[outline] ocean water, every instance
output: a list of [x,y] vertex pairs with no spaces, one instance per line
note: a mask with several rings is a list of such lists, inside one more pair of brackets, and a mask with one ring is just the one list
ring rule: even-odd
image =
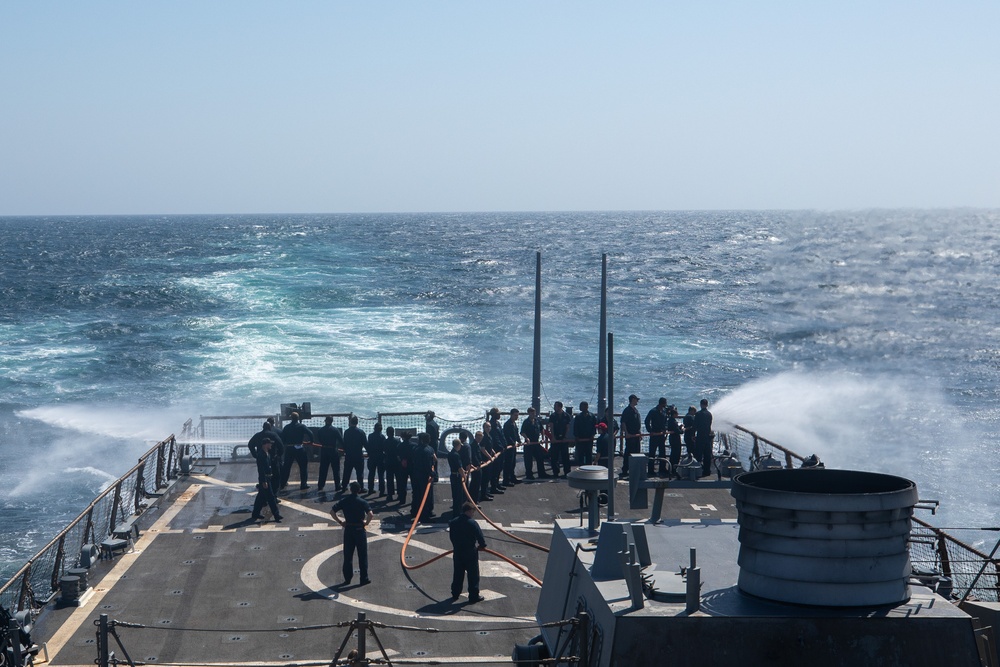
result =
[[816,453],[831,467],[885,471],[915,479],[923,497],[944,501],[935,523],[951,526],[996,526],[999,508],[997,440],[1000,435],[1000,246],[998,210],[874,210],[843,212],[679,212],[0,218],[0,580],[10,574],[154,442],[179,431],[184,419],[206,415],[275,412],[281,402],[311,401],[315,412],[434,410],[445,419],[471,417],[492,406],[529,405],[535,252],[543,252],[543,403],[596,401],[599,294],[602,252],[609,262],[609,330],[615,334],[616,408],[634,391],[644,412],[661,396],[682,407],[708,397],[717,420],[740,423],[804,455]]

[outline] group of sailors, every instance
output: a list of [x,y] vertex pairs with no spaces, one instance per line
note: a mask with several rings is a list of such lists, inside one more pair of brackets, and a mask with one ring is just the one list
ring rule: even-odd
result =
[[[519,409],[511,408],[505,420],[499,408],[493,407],[475,434],[461,429],[448,454],[453,514],[459,514],[465,501],[486,502],[522,481],[516,474],[518,449],[522,450],[524,479],[565,478],[574,465],[609,465],[609,455],[614,455],[616,437],[623,443],[621,477],[629,478],[629,454],[642,452],[642,439],[648,438],[647,476],[676,476],[683,450],[703,467],[703,475],[710,475],[714,434],[707,399],[702,399],[700,410],[691,405],[684,416],[663,397],[642,417],[638,409],[639,397],[632,393],[618,423],[610,409],[603,420],[591,412],[586,401],[581,402],[577,413],[558,400],[544,419],[531,407],[522,421]],[[247,444],[258,463],[258,485],[266,492],[258,495],[252,516],[257,521],[264,504],[275,502],[271,512],[280,520],[275,497],[286,490],[294,466],[299,468],[299,490],[308,490],[308,462],[313,448],[319,447],[318,490],[323,491],[330,476],[337,495],[346,493],[353,475],[363,495],[376,494],[404,506],[409,485],[412,489],[410,515],[426,522],[434,517],[433,484],[438,481],[437,450],[441,431],[433,411],[425,413],[425,431],[415,434],[408,429],[400,439],[392,426],[385,429],[378,421],[369,435],[360,428],[358,417],[350,415],[347,430],[333,426],[333,417],[327,415],[324,426],[313,431],[293,411],[290,422],[278,431],[270,417]]]
[[[615,452],[614,439],[620,429],[624,458],[620,476],[628,478],[629,454],[641,452],[641,439],[648,436],[648,476],[676,474],[683,442],[690,456],[702,464],[704,476],[709,474],[712,458],[712,416],[704,398],[698,411],[692,406],[680,422],[678,410],[662,397],[642,420],[638,409],[639,397],[633,393],[617,424],[610,409],[603,421],[589,411],[588,402],[581,402],[576,415],[559,400],[544,421],[532,406],[521,422],[519,409],[512,408],[503,422],[501,410],[494,406],[475,434],[461,428],[448,453],[452,515],[448,531],[454,547],[452,601],[457,600],[467,580],[469,603],[483,601],[479,588],[478,551],[486,547],[482,532],[473,517],[477,506],[523,481],[516,476],[517,450],[522,449],[525,480],[567,477],[571,470],[570,446],[575,466],[594,464],[608,466]],[[373,517],[369,502],[360,496],[378,492],[378,496],[406,504],[408,486],[412,489],[410,517],[424,523],[434,518],[434,486],[438,478],[437,453],[441,432],[432,410],[425,414],[425,432],[397,437],[394,428],[375,423],[371,434],[364,434],[357,417],[351,414],[346,431],[334,427],[331,415],[316,432],[304,425],[296,411],[279,433],[270,417],[247,444],[257,463],[258,491],[250,519],[260,521],[265,503],[278,523],[282,521],[277,496],[286,489],[294,465],[299,468],[299,490],[308,490],[308,464],[312,447],[319,447],[318,490],[324,491],[330,472],[338,498],[330,514],[344,530],[343,585],[351,585],[356,553],[361,586],[369,584],[366,527]],[[367,466],[367,489],[363,477]]]

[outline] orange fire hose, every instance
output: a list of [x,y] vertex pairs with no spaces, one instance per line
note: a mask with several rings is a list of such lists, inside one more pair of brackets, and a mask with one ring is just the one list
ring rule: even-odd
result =
[[[401,566],[408,571],[419,569],[449,555],[453,554],[453,550],[449,550],[417,565],[408,565],[405,561],[405,553],[414,532],[418,524],[431,488],[431,482],[427,484],[418,510],[414,518],[401,550],[400,559]],[[507,557],[493,550],[486,548],[481,550],[496,556],[515,567],[538,585],[542,586],[542,581],[529,572],[526,568]],[[504,534],[526,544],[547,552],[548,549],[515,536],[499,527],[487,517],[477,505],[479,512],[489,524]],[[471,499],[463,476],[463,487],[467,496]],[[482,468],[494,462],[498,457],[494,457],[491,461],[479,467]]]

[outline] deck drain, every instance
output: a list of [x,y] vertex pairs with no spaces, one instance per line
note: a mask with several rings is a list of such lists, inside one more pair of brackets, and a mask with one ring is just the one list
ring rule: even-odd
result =
[[424,656],[429,654],[425,651],[416,651],[412,653],[414,654],[412,655],[419,656]]
[[242,576],[248,578],[252,578],[257,576],[256,572],[246,572],[242,574]]
[[279,659],[287,660],[293,658],[293,654],[280,654],[282,655],[278,655]]
[[522,559],[526,557],[522,554],[514,554],[512,557],[516,559]]
[[299,619],[296,617],[287,617],[282,620],[278,622],[298,622]]
[[303,562],[305,559],[301,557],[298,557],[293,559],[293,562]]
[[263,550],[261,549],[264,548],[258,545],[259,546],[254,546],[250,548],[250,550],[257,551]]
[[478,634],[482,636],[485,636],[490,634],[489,631],[478,631],[477,635]]
[[677,498],[678,497],[682,497],[682,495],[677,493],[665,493],[664,495],[667,497]]
[[183,564],[190,565],[190,564],[194,564],[196,562],[193,560],[187,560],[183,561]]
[[148,656],[144,659],[148,662],[154,662],[158,660],[157,656]]
[[164,625],[168,625],[172,623],[173,622],[169,619],[162,619],[158,621],[158,624]]
[[197,535],[193,536],[193,539],[197,540],[201,540],[205,538],[204,537],[203,535]]
[[231,635],[227,640],[227,641],[232,642],[239,642],[244,640],[244,637],[239,635]]
[[494,510],[501,513],[506,512],[506,509],[501,508],[497,508]]
[[174,590],[168,593],[170,595],[178,596],[183,594],[183,590]]
[[531,584],[525,584],[522,586],[526,589],[531,589],[536,587],[535,585]]
[[302,538],[306,537],[306,534],[302,533],[300,533],[296,535],[298,536],[296,537]]
[[412,584],[407,584],[406,587],[408,589],[416,589],[417,587],[416,585]]
[[84,644],[94,644],[96,643],[96,639],[90,638],[89,638],[84,641]]
[[296,587],[292,587],[294,588],[289,588],[288,591],[291,592],[295,593],[300,592],[301,589]]
[[288,638],[290,635],[287,633],[282,633],[278,635],[280,639],[281,638]]
[[252,606],[252,602],[243,601],[242,602],[238,602],[236,606],[241,607],[247,607]]
[[112,609],[114,608],[113,605],[108,604],[100,606],[103,609]]
[[414,559],[414,556],[410,555],[405,556],[406,561],[407,560],[411,560]]
[[549,499],[547,498],[538,498],[538,501],[541,502],[549,502]]

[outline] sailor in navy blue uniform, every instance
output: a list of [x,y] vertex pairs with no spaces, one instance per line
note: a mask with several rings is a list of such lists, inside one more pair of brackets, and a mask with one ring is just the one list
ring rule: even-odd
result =
[[[368,571],[367,536],[366,527],[373,518],[373,514],[367,501],[360,497],[361,487],[357,482],[350,482],[350,494],[340,499],[331,509],[331,517],[344,528],[344,540],[343,547],[344,555],[343,566],[344,584],[349,585],[352,580],[354,553],[357,551],[361,585],[369,584]],[[338,516],[338,512],[343,512],[344,520]]]
[[564,474],[570,473],[569,444],[569,428],[571,419],[569,414],[564,410],[562,401],[556,401],[553,410],[548,419],[547,424],[551,441],[549,452],[554,476],[559,477],[561,468]]
[[504,459],[504,485],[509,486],[521,482],[516,477],[515,473],[516,463],[516,447],[521,444],[521,438],[519,428],[517,423],[519,416],[519,410],[516,408],[511,409],[509,418],[502,427],[504,436],[508,446]]
[[630,457],[631,454],[640,452],[641,442],[642,421],[637,406],[640,399],[634,394],[629,395],[629,405],[622,411],[621,422],[625,435],[625,444],[624,459],[622,467],[622,478],[628,477]]
[[323,427],[317,430],[316,434],[318,441],[321,446],[318,479],[318,490],[324,489],[328,473],[332,471],[332,477],[336,491],[341,491],[341,452],[343,448],[343,437],[340,430],[332,425],[333,417],[327,416]]
[[270,451],[274,442],[271,434],[266,434],[259,442],[256,460],[258,475],[258,492],[255,500],[251,518],[256,521],[261,519],[261,511],[266,501],[276,522],[280,522],[282,518],[278,510],[274,490],[274,478]]
[[386,440],[384,463],[386,480],[387,498],[390,502],[396,495],[396,491],[397,481],[400,476],[400,463],[398,453],[398,449],[401,442],[395,435],[394,427],[390,426],[385,430]]
[[285,455],[282,473],[281,485],[282,489],[287,485],[290,475],[293,463],[297,463],[300,474],[300,489],[305,490],[309,488],[307,484],[308,454],[303,443],[313,441],[313,432],[301,422],[298,412],[291,412],[291,422],[282,429],[281,437],[285,445]]
[[461,594],[466,574],[468,575],[468,583],[469,603],[475,603],[484,600],[479,591],[480,579],[478,557],[478,550],[487,548],[482,530],[473,517],[477,507],[472,502],[465,502],[462,508],[463,512],[449,521],[449,536],[454,549],[453,560],[454,568],[451,588],[452,600],[458,599]]
[[[248,448],[255,459],[261,443],[266,435],[273,441],[272,449],[272,457],[274,457],[280,443],[280,437],[273,428],[273,418],[269,417],[262,425],[262,430],[254,434],[248,441]],[[283,445],[281,445],[279,454],[283,455]],[[283,458],[279,456],[279,459]]]
[[697,457],[703,464],[703,476],[707,476],[711,473],[714,433],[712,429],[713,415],[708,409],[709,401],[703,398],[700,402],[700,409],[694,416],[695,439],[696,449],[698,453]]
[[576,439],[576,465],[591,465],[593,461],[593,454],[594,438],[596,431],[597,419],[589,410],[589,404],[585,401],[580,403],[580,411],[572,422],[573,433]]
[[649,456],[647,466],[648,476],[652,477],[657,467],[657,459],[659,459],[659,476],[666,476],[667,472],[666,450],[668,411],[667,398],[661,397],[656,406],[648,412],[644,422],[649,438]]
[[416,517],[423,501],[423,511],[419,517],[419,521],[428,522],[434,517],[434,483],[438,480],[435,451],[429,444],[429,439],[427,433],[419,433],[418,438],[418,443],[414,449],[411,463],[413,494],[411,501],[411,515]]
[[464,469],[461,452],[465,448],[463,442],[456,438],[453,442],[453,447],[449,452],[447,457],[450,473],[450,485],[452,497],[452,510],[453,516],[457,516],[461,512],[461,508],[465,501],[465,495],[463,487],[463,481]]
[[521,425],[520,432],[524,438],[523,453],[526,479],[535,479],[532,470],[532,461],[537,468],[539,478],[545,478],[550,477],[544,468],[543,459],[543,449],[541,443],[541,425],[536,415],[534,407],[528,407],[528,416]]
[[367,442],[365,448],[368,458],[367,466],[368,470],[368,491],[373,494],[375,490],[375,482],[377,477],[379,497],[385,496],[386,484],[386,476],[385,459],[388,440],[382,432],[382,422],[376,422],[372,433],[368,435]]
[[349,426],[344,435],[344,449],[345,453],[343,475],[341,486],[342,490],[347,488],[353,470],[362,492],[364,492],[363,482],[364,478],[363,470],[364,466],[364,451],[368,441],[367,436],[358,426],[359,419],[352,414],[349,418]]

